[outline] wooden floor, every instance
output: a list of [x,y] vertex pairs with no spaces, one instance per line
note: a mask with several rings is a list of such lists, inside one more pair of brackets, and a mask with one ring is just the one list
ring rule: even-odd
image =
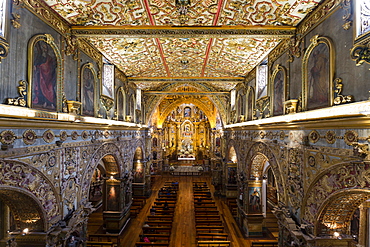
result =
[[[196,247],[196,235],[194,215],[193,190],[192,187],[194,182],[207,182],[208,186],[213,190],[209,177],[201,177],[181,176],[177,177],[169,176],[163,176],[157,180],[152,189],[152,196],[148,199],[146,204],[137,217],[131,220],[129,225],[120,238],[121,246],[128,247],[134,247],[136,241],[138,241],[146,217],[150,214],[149,210],[158,194],[158,190],[163,186],[166,181],[178,181],[179,183],[178,200],[176,206],[172,227],[170,243],[170,247]],[[229,238],[232,247],[246,247],[251,246],[252,241],[244,238],[229,210],[227,206],[223,203],[221,199],[214,198],[217,206],[220,212],[221,217],[224,222],[226,232],[229,233]],[[253,242],[257,242],[254,238]]]

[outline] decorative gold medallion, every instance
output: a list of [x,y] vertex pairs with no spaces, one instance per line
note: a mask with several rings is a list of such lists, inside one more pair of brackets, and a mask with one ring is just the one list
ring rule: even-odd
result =
[[358,133],[354,131],[348,130],[350,131],[346,131],[344,135],[344,140],[347,145],[351,146],[352,144],[353,143],[358,141]]
[[9,130],[5,130],[0,133],[0,140],[2,144],[8,145],[14,143],[14,142],[16,138],[16,137],[14,132]]
[[315,130],[314,130],[309,133],[308,138],[311,143],[316,143],[320,138],[320,134]]
[[68,135],[66,131],[61,131],[59,137],[61,141],[66,141],[68,137]]
[[52,132],[54,131],[48,130],[44,132],[43,135],[43,140],[48,143],[52,142],[54,140],[55,136],[56,135]]
[[26,130],[23,134],[23,142],[28,145],[34,144],[37,138],[37,136],[35,132],[36,131],[30,130]]
[[81,135],[82,139],[85,140],[89,137],[89,135],[87,131],[83,131]]
[[77,131],[73,131],[71,135],[72,140],[76,140],[78,137],[78,135]]
[[331,144],[335,143],[336,139],[336,135],[334,131],[327,131],[326,135],[325,136],[327,143]]
[[283,131],[281,131],[279,135],[280,139],[280,140],[284,140],[285,138],[285,132]]

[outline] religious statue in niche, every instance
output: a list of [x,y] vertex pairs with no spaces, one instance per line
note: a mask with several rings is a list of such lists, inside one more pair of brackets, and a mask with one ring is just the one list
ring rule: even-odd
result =
[[183,134],[185,136],[191,136],[192,135],[191,126],[190,124],[186,124],[184,125]]
[[184,117],[191,117],[191,108],[189,107],[185,107],[184,110]]

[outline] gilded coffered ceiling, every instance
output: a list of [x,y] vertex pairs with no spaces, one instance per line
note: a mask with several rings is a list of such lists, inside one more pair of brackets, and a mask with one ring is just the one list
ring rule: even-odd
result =
[[[145,90],[158,90],[164,83],[156,79],[160,79],[186,78],[189,82],[197,78],[218,78],[223,77],[239,79],[243,77],[264,59],[269,52],[282,40],[288,38],[293,35],[295,26],[322,1],[316,0],[301,1],[297,0],[195,0],[66,0],[61,1],[47,0],[45,2],[64,18],[72,27],[73,34],[85,38],[90,42],[130,78],[152,78],[157,82],[140,81],[140,87]],[[213,91],[222,90],[229,90],[239,82],[231,83],[229,79],[224,87],[220,84],[204,81]]]

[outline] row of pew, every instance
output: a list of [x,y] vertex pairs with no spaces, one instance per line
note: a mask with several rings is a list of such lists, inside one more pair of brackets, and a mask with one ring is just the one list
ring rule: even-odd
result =
[[211,191],[206,182],[193,182],[193,192],[195,215],[196,237],[197,247],[229,247],[230,243],[228,233],[225,232],[225,228],[218,209],[214,200],[211,195]]
[[178,195],[179,183],[174,181],[168,181],[170,182],[165,182],[164,186],[158,191],[158,196],[150,209],[150,213],[147,217],[142,229],[139,239],[136,243],[136,247],[168,247],[169,245],[171,235],[173,218],[175,213],[176,206]]

